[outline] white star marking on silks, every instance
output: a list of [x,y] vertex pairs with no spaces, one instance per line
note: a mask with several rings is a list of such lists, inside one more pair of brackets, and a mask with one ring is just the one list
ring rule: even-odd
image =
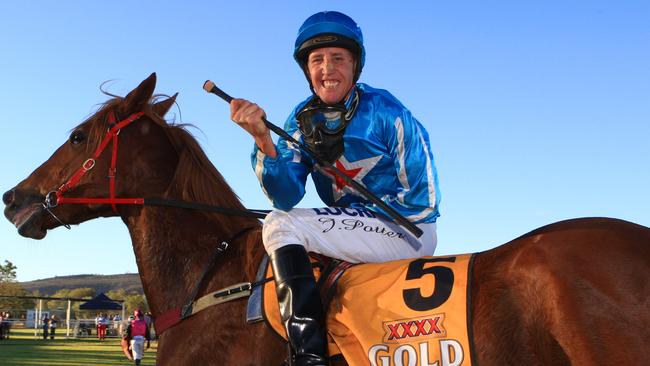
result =
[[[365,187],[362,180],[374,167],[382,157],[381,155],[359,160],[354,162],[350,162],[342,155],[334,164],[339,170]],[[333,198],[335,202],[348,193],[355,194],[355,190],[348,185],[343,179],[324,169],[322,172],[332,178],[332,188]]]

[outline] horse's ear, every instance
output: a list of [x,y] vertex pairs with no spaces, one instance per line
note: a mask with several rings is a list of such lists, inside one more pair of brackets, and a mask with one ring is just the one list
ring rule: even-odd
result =
[[139,84],[140,85],[130,92],[124,99],[120,109],[124,113],[126,114],[142,110],[144,106],[148,103],[153,94],[156,84],[156,74],[153,73]]
[[160,102],[156,103],[152,105],[152,109],[154,113],[163,118],[175,102],[178,93],[175,93],[174,95]]

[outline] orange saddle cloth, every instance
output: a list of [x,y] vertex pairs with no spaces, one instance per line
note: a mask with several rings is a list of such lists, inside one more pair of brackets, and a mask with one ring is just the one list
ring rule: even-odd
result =
[[[436,257],[426,257],[375,264],[361,264],[348,269],[339,279],[335,295],[329,305],[327,317],[327,325],[330,338],[329,350],[331,355],[342,354],[350,366],[471,366],[472,346],[469,329],[468,308],[468,281],[471,269],[472,253],[454,256]],[[286,333],[281,323],[274,282],[270,281],[265,284],[263,291],[265,321],[280,335],[286,339]],[[270,266],[267,270],[267,277],[273,276]]]

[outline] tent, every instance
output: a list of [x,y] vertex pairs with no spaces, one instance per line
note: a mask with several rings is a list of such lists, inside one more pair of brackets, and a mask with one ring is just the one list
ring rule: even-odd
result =
[[84,303],[79,306],[79,310],[122,310],[123,308],[122,304],[111,299],[103,293],[100,294]]
[[[108,311],[121,310],[122,314],[122,318],[123,320],[125,315],[124,313],[125,309],[124,305],[124,301],[115,301],[111,299],[103,293],[101,293],[93,298],[78,306],[80,311],[101,311],[103,312]],[[86,325],[83,327],[88,331],[88,335],[90,335],[91,330],[94,324],[90,323],[91,327],[88,329],[88,321],[80,320],[79,328],[81,329],[82,325]],[[121,331],[117,326],[117,321],[114,325],[111,321],[112,326],[111,331],[115,330],[115,333],[111,333],[111,335],[118,335]],[[75,334],[77,334],[77,329],[75,329]]]

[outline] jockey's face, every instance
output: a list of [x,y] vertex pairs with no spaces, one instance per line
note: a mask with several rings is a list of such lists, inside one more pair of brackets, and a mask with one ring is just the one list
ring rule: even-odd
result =
[[353,55],[348,49],[337,47],[318,48],[310,53],[307,60],[307,66],[310,80],[315,92],[323,102],[330,104],[334,104],[341,101],[345,98],[352,88],[353,84],[355,61]]

